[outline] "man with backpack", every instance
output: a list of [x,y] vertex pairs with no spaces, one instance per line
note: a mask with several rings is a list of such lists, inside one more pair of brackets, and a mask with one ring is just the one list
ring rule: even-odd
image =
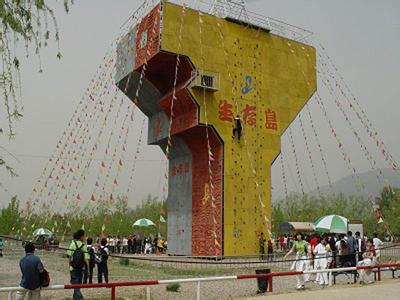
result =
[[93,275],[93,271],[95,266],[95,249],[93,246],[93,240],[90,236],[88,239],[87,237],[87,245],[86,247],[89,258],[88,265],[86,265],[85,269],[84,278],[83,282],[86,284],[87,283],[92,284]]
[[29,242],[25,246],[25,251],[26,255],[20,260],[20,266],[22,277],[20,285],[24,289],[17,292],[16,300],[20,300],[26,299],[29,300],[40,300],[41,274],[45,271],[43,265],[39,257],[34,255],[35,247],[33,243]]
[[[85,246],[83,242],[85,237],[85,233],[84,230],[80,229],[73,235],[73,240],[70,245],[67,251],[67,256],[69,257],[70,273],[71,278],[70,283],[73,284],[82,284],[85,265],[89,262],[89,255]],[[85,299],[81,293],[79,288],[75,288],[73,295],[73,300],[78,300]]]
[[107,245],[107,240],[103,238],[101,241],[101,244],[98,250],[98,252],[96,256],[96,261],[98,265],[98,283],[102,283],[103,274],[104,276],[105,282],[108,283],[108,262],[109,250],[106,245]]

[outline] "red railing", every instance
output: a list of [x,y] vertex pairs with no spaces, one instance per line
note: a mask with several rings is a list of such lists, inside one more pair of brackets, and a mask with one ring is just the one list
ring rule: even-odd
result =
[[[381,282],[381,268],[393,268],[400,269],[400,263],[393,263],[391,264],[381,264],[373,266],[359,266],[353,267],[318,270],[301,271],[279,272],[273,272],[266,274],[248,274],[213,277],[191,278],[164,280],[150,280],[144,281],[122,282],[103,283],[91,284],[78,284],[56,285],[43,289],[45,290],[68,289],[73,289],[80,288],[78,289],[97,288],[111,288],[111,300],[116,300],[116,287],[141,286],[146,286],[163,284],[197,282],[197,299],[200,299],[200,283],[208,281],[237,280],[264,278],[268,278],[268,291],[273,293],[273,278],[275,277],[290,276],[308,274],[314,274],[326,272],[330,273],[333,272],[354,271],[364,269],[377,269],[377,280]],[[23,288],[17,287],[10,287],[6,288],[0,288],[0,292],[9,292],[9,299],[12,299],[12,294]],[[148,289],[147,297],[149,300],[150,294]]]

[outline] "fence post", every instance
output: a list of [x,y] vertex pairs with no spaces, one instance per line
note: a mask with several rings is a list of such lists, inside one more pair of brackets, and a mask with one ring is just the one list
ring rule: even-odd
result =
[[378,281],[381,281],[381,269],[379,265],[378,268]]
[[197,295],[196,299],[199,300],[200,300],[200,291],[201,283],[199,280],[197,283]]
[[268,291],[272,293],[273,291],[273,277],[271,274],[268,278],[269,283],[268,286]]
[[150,287],[146,287],[146,300],[151,300],[150,291]]
[[115,286],[112,286],[111,289],[111,300],[115,300],[116,298],[116,290]]

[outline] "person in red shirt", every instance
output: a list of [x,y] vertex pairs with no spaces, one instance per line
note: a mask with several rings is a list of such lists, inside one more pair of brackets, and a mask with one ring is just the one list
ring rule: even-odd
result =
[[285,250],[284,239],[284,238],[285,237],[281,236],[279,238],[279,243],[281,251],[284,251]]
[[319,237],[318,235],[314,235],[310,241],[310,244],[312,248],[313,251],[318,244],[319,242]]
[[311,250],[311,254],[312,260],[311,258],[310,264],[313,268],[314,266],[314,255],[315,257],[314,251],[318,244],[320,239],[318,235],[314,235],[311,239],[310,242]]

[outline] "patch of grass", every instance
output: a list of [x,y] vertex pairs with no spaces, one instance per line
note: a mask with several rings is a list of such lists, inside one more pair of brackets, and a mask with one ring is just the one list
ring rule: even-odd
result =
[[119,260],[119,264],[125,266],[129,266],[129,262],[130,263],[128,258],[120,258]]
[[174,284],[169,284],[166,286],[166,290],[170,292],[179,292],[179,290],[181,286],[179,283],[172,283]]

